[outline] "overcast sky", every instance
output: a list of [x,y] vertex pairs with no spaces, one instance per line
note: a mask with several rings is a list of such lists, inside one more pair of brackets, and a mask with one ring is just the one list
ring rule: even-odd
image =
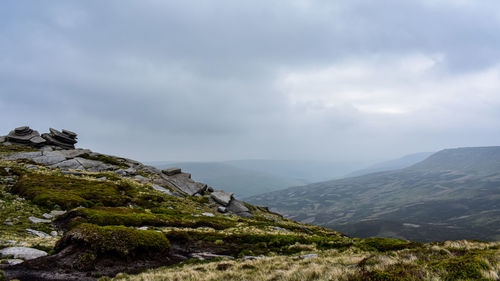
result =
[[128,1],[124,0],[46,1],[3,0],[0,4],[0,134],[5,135],[14,127],[27,124],[41,132],[48,131],[49,127],[69,129],[79,133],[79,146],[106,153],[126,156],[141,160],[309,159],[340,161],[376,161],[400,156],[409,153],[463,146],[500,145],[500,0],[378,0],[323,0],[182,1],[154,0]]

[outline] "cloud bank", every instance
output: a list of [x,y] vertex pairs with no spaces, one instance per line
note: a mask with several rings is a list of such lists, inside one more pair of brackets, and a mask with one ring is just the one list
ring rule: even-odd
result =
[[0,14],[0,91],[1,131],[5,134],[13,127],[26,124],[43,131],[50,127],[71,129],[80,133],[80,146],[145,160],[217,160],[254,158],[277,159],[309,159],[339,161],[369,161],[395,157],[408,153],[460,146],[498,145],[500,112],[500,5],[497,1],[398,1],[394,0],[370,1],[228,1],[52,1],[48,3],[12,0],[4,2]]

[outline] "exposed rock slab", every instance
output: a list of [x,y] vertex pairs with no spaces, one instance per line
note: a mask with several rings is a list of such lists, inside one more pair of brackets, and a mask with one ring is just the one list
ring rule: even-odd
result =
[[0,251],[0,255],[3,257],[9,256],[13,256],[15,259],[19,259],[29,260],[49,255],[47,253],[47,252],[41,250],[25,247],[9,247],[1,250]]
[[171,176],[169,176],[163,175],[163,178],[168,182],[170,186],[175,188],[181,192],[189,195],[192,196],[198,193],[201,193],[207,186],[208,185],[202,183],[196,182],[195,181],[191,179],[191,175],[187,173],[182,173]]
[[224,206],[228,206],[230,202],[233,198],[233,193],[231,192],[227,192],[219,190],[212,192],[210,195],[211,198],[218,203]]

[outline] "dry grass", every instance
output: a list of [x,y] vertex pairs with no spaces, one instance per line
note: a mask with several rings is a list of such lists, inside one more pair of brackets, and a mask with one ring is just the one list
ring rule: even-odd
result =
[[[409,268],[411,273],[412,268],[419,268],[416,272],[418,278],[409,280],[452,280],[447,277],[448,272],[444,270],[436,270],[431,266],[434,260],[422,259],[417,258],[419,250],[409,249],[387,253],[361,252],[357,249],[352,248],[342,252],[336,250],[318,251],[320,257],[303,260],[299,255],[289,256],[277,256],[254,260],[224,260],[201,264],[186,264],[178,266],[154,269],[141,274],[131,276],[124,274],[117,275],[113,280],[139,281],[157,281],[161,280],[178,281],[217,281],[222,280],[241,281],[260,280],[264,281],[341,280],[406,280],[404,276],[399,279],[369,279],[369,273],[378,272],[393,274],[395,268]],[[432,245],[426,245],[427,249],[434,247],[443,250],[465,250],[469,248],[480,249],[486,249],[498,246],[499,243],[488,243],[465,241],[448,242]],[[488,280],[497,280],[500,273],[500,250],[489,250],[487,259],[478,255],[482,261],[492,266],[490,270],[482,270],[482,276]],[[441,257],[435,261],[443,261],[454,256],[450,255],[449,257]],[[456,280],[474,280],[465,278]],[[493,259],[490,252],[493,251]],[[399,272],[395,276],[403,273]]]

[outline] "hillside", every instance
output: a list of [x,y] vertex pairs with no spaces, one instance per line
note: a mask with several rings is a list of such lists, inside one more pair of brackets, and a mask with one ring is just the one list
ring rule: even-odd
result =
[[222,189],[229,192],[233,192],[237,198],[241,198],[281,189],[293,186],[302,185],[311,183],[292,178],[288,178],[264,172],[237,167],[225,162],[178,162],[166,164],[151,162],[152,165],[160,169],[171,167],[178,167],[187,172],[191,173],[193,178],[198,181],[203,182],[217,189]]
[[500,239],[500,147],[446,149],[434,154],[423,161],[405,169],[377,173],[356,177],[318,183],[300,187],[296,187],[248,198],[249,202],[266,205],[292,219],[336,229],[350,235],[365,237],[374,236],[399,238],[426,241],[453,239],[477,239],[493,241]]
[[248,280],[437,280],[479,279],[495,281],[500,273],[500,243],[486,243],[475,241],[449,241],[441,243],[422,243],[396,239],[374,238],[365,239],[351,238],[331,229],[295,222],[269,210],[237,200],[231,193],[213,189],[193,179],[179,169],[171,168],[160,170],[133,160],[99,153],[75,147],[78,135],[66,130],[60,131],[51,129],[49,133],[41,135],[27,127],[19,127],[0,139],[0,230],[0,280],[101,280]]
[[422,161],[434,153],[428,152],[420,152],[422,153],[417,153],[406,155],[400,158],[382,162],[375,164],[363,169],[357,170],[346,175],[343,177],[354,177],[373,173],[401,169],[406,168],[415,164]]

